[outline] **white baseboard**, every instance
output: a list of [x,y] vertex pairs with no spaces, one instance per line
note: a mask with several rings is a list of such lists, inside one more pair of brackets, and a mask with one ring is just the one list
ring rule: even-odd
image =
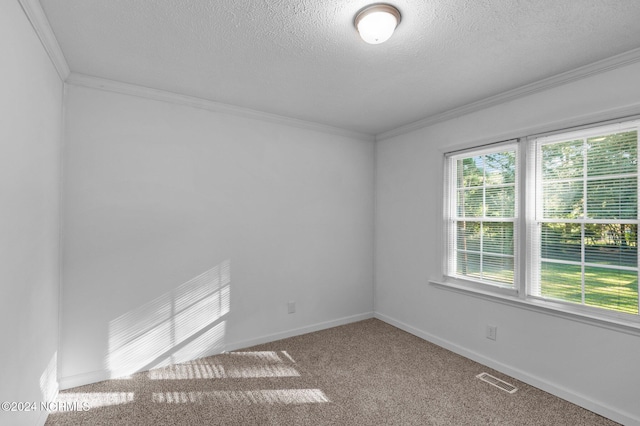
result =
[[95,383],[113,378],[111,374],[108,370],[98,370],[96,371],[88,372],[70,376],[62,377],[58,378],[60,390],[64,390],[72,388],[89,384]]
[[225,351],[231,351],[257,345],[296,336],[322,330],[359,321],[375,317],[373,311],[359,314],[328,321],[273,334],[266,335],[259,337],[232,343],[225,344]]
[[[373,318],[374,314],[372,311],[363,313],[293,329],[240,341],[228,343],[212,348],[210,352],[200,353],[198,358],[210,356],[225,352],[231,351],[300,335],[367,319]],[[58,379],[60,391],[76,387],[116,378],[123,375],[105,369],[64,377]]]
[[556,384],[541,379],[529,373],[494,360],[483,355],[431,334],[381,313],[375,312],[374,317],[407,332],[439,346],[519,380],[575,404],[615,421],[625,425],[640,425],[640,419],[628,413],[622,412],[592,399]]

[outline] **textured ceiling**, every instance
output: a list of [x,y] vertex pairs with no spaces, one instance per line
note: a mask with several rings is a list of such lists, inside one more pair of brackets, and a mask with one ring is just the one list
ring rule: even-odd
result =
[[640,46],[640,0],[391,0],[400,10],[403,19],[394,36],[382,45],[369,45],[360,40],[353,26],[354,15],[370,1],[358,0],[40,0],[72,72],[169,91],[370,134],[375,134],[612,56]]

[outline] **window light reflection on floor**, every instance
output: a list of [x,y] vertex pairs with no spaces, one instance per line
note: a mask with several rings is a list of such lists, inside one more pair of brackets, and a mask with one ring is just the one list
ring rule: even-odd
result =
[[270,405],[283,404],[287,405],[292,404],[327,403],[331,401],[327,397],[320,389],[277,389],[273,390],[235,391],[206,391],[184,392],[165,392],[153,393],[152,397],[152,401],[158,403],[180,404],[191,403],[197,404],[212,401],[222,403],[236,404],[240,403],[245,404],[266,404]]
[[58,395],[57,402],[62,404],[67,403],[88,403],[90,408],[94,408],[125,404],[134,401],[134,392],[92,392],[70,393],[65,392]]
[[295,360],[289,355],[287,351],[281,351],[281,352],[287,359],[293,363],[295,363]]
[[[207,379],[248,378],[289,377],[299,377],[300,373],[292,366],[286,364],[291,357],[283,359],[274,351],[252,351],[247,352],[232,352],[223,354],[213,358],[206,358],[180,364],[171,365],[164,368],[149,370],[147,377],[152,380],[174,380]],[[246,365],[237,365],[238,360]]]
[[283,377],[298,377],[300,375],[295,368],[288,366],[275,365],[255,366],[249,366],[238,368],[226,368],[221,365],[211,364],[213,365],[173,365],[169,367],[161,369],[150,370],[147,377],[152,380],[177,380],[200,379],[250,378]]
[[282,360],[275,351],[239,351],[237,352],[228,352],[227,355],[236,357],[240,357],[255,358],[256,360],[272,362],[282,362]]

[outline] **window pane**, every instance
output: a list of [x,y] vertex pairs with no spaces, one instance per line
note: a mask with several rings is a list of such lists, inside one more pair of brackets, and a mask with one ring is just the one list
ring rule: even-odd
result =
[[638,281],[637,272],[621,270],[592,267],[585,267],[585,304],[588,305],[622,312],[638,314]]
[[487,280],[513,285],[514,271],[514,259],[511,257],[503,257],[493,256],[485,254],[482,259],[483,278]]
[[612,174],[637,173],[637,131],[632,131],[589,138],[587,141],[588,148],[587,159],[587,176],[595,176]]
[[541,226],[541,257],[544,259],[550,259],[581,262],[581,228],[580,224],[563,223],[543,223]]
[[480,222],[457,222],[457,232],[456,236],[457,240],[457,246],[458,250],[465,250],[480,251]]
[[515,151],[509,151],[484,155],[485,182],[487,185],[510,184],[515,183],[516,163]]
[[514,217],[515,213],[515,188],[512,186],[502,186],[500,187],[487,187],[486,190],[485,200],[486,206],[486,216],[493,217]]
[[589,218],[602,219],[636,219],[637,215],[637,177],[630,177],[622,179],[604,179],[592,180],[587,182],[587,212]]
[[468,189],[458,190],[458,216],[463,217],[483,217],[483,188],[476,188],[474,189]]
[[571,265],[546,262],[541,262],[541,296],[571,302],[582,303],[582,291],[581,284],[582,280],[581,273],[581,266],[577,265]]
[[[449,164],[456,169],[455,188],[447,188],[455,193],[456,199],[454,225],[450,230],[450,238],[454,239],[456,252],[449,255],[455,257],[455,265],[450,264],[456,275],[483,280],[497,284],[513,284],[514,270],[514,246],[515,230],[514,226],[516,205],[516,168],[517,158],[515,145],[512,145],[501,152],[492,152],[480,155],[469,154],[466,158],[458,157]],[[510,221],[502,222],[503,218]]]
[[499,223],[484,222],[483,227],[483,252],[488,253],[494,253],[508,255],[513,255],[514,251],[513,242],[514,238],[513,229],[513,223],[509,222]]
[[550,219],[575,219],[580,217],[583,213],[583,186],[582,181],[575,181],[573,182],[559,182],[545,183],[543,186],[543,218]]
[[457,161],[457,188],[479,186],[483,185],[483,177],[484,173],[483,166],[483,156],[477,156],[475,157],[465,158]]
[[[603,127],[595,130],[600,135],[544,144],[543,138],[538,152],[541,170],[536,187],[543,191],[532,198],[542,202],[536,208],[542,210],[537,241],[539,246],[530,248],[534,263],[540,264],[540,270],[533,273],[532,278],[541,280],[532,283],[531,289],[546,297],[621,312],[638,313],[638,175],[638,130],[614,133]],[[583,134],[597,134],[591,128]]]
[[637,225],[623,224],[585,224],[585,262],[592,263],[630,267],[637,267],[638,252],[637,251]]
[[457,252],[457,264],[456,273],[460,275],[472,277],[481,278],[480,261],[480,255],[475,253]]
[[542,179],[545,180],[574,178],[583,176],[583,140],[575,140],[571,141],[542,145]]

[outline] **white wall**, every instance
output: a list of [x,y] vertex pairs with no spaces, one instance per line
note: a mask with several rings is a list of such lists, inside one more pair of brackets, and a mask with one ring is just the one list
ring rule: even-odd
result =
[[[64,225],[64,288],[62,299],[60,381],[63,388],[158,365],[371,316],[373,309],[373,191],[374,143],[367,141],[105,91],[72,85],[67,87],[66,112]],[[296,301],[297,313],[287,314],[288,300]]]
[[[612,117],[632,111],[640,112],[640,63],[594,76],[376,143],[376,286],[375,291],[377,316],[442,345],[626,423],[640,422],[640,410],[637,399],[640,392],[640,337],[513,307],[437,288],[428,284],[428,279],[440,279],[442,272],[442,181],[443,153],[453,147],[478,142],[498,141],[529,134],[533,131],[556,130],[559,122],[587,123],[597,115]],[[498,341],[490,341],[484,337],[486,324],[498,325]]]
[[[0,352],[0,401],[44,401],[56,393],[55,367],[58,333],[59,233],[59,184],[63,85],[39,40],[17,1],[0,1],[0,54],[2,61],[0,68],[0,321],[2,325],[2,348]],[[0,411],[0,424],[34,424],[44,421],[46,414],[41,412],[15,413]]]
[[[58,348],[58,238],[62,104],[62,83],[16,0],[0,5],[0,51],[2,55],[0,111],[0,251],[0,321],[5,325],[0,360],[0,401],[43,401],[57,391],[56,373],[68,387],[158,365],[368,317],[373,309],[373,144],[361,140],[75,86],[68,87],[65,152],[64,280],[60,344]],[[640,422],[637,396],[640,392],[639,337],[434,288],[426,280],[440,277],[441,255],[442,153],[453,146],[498,140],[556,128],[557,122],[587,122],[593,117],[640,109],[639,63],[376,143],[375,311],[380,318],[623,422]],[[0,424],[31,424],[42,422],[45,413],[0,413]],[[483,338],[487,323],[499,325],[499,339],[494,342]],[[298,313],[286,314],[286,301],[296,300]]]

